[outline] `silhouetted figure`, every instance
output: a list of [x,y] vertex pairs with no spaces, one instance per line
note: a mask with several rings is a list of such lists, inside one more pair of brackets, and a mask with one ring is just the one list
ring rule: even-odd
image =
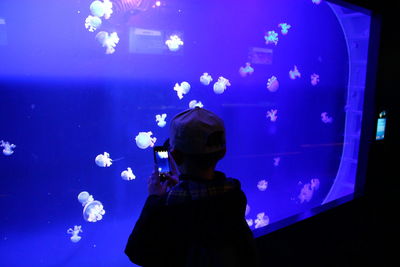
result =
[[163,266],[178,267],[250,267],[257,266],[257,261],[255,245],[252,233],[245,221],[246,197],[242,190],[238,180],[226,177],[224,173],[215,171],[216,164],[226,153],[225,136],[225,130],[223,122],[218,116],[208,110],[196,107],[178,114],[172,119],[170,129],[170,147],[171,165],[179,170],[179,180],[176,173],[172,172],[165,182],[161,182],[158,173],[154,172],[149,179],[148,184],[149,195],[138,220],[129,238],[125,251],[132,262],[145,267],[159,267]]

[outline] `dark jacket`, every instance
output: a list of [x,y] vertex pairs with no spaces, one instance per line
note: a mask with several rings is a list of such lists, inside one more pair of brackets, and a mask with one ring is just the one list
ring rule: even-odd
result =
[[216,179],[209,181],[198,180],[192,177],[180,176],[180,182],[169,193],[161,197],[153,195],[148,197],[141,214],[129,238],[125,251],[132,262],[145,267],[217,267],[255,267],[257,259],[255,245],[252,233],[247,224],[244,217],[246,205],[246,197],[240,187],[240,183],[237,179],[227,178],[220,172],[216,172]]

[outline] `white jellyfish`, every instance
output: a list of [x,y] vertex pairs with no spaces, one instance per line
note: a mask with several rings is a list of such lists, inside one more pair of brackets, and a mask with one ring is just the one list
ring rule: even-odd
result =
[[117,43],[119,42],[119,38],[117,33],[115,32],[114,32],[110,34],[109,33],[104,31],[100,31],[95,37],[98,42],[104,47],[106,47],[106,54],[111,54],[115,52],[115,48]]
[[249,227],[251,227],[253,224],[253,220],[251,219],[246,219],[246,221]]
[[267,85],[267,89],[271,92],[276,92],[278,90],[279,86],[279,82],[276,76],[272,76],[272,77],[268,79]]
[[101,26],[102,22],[102,21],[99,17],[95,16],[93,16],[89,15],[85,20],[85,28],[87,29],[91,32],[93,32]]
[[273,159],[274,161],[273,165],[276,167],[280,165],[279,164],[281,159],[280,157],[276,157]]
[[268,185],[268,181],[264,180],[260,180],[257,185],[257,188],[261,191],[265,191],[267,189]]
[[78,199],[80,203],[84,206],[83,212],[83,216],[86,221],[91,222],[96,222],[102,219],[105,212],[104,208],[101,202],[96,200],[94,200],[93,196],[88,193],[87,191],[83,191],[78,195]]
[[262,227],[267,226],[269,223],[269,218],[263,211],[262,213],[258,213],[257,215],[257,219],[255,219],[255,227],[256,229]]
[[95,163],[100,167],[110,167],[112,164],[112,159],[108,156],[110,156],[109,153],[105,152],[102,154],[97,155],[95,159]]
[[177,93],[178,98],[181,99],[182,99],[184,94],[187,94],[190,90],[190,85],[189,83],[184,81],[180,85],[177,83],[175,84],[174,89]]
[[319,83],[319,75],[314,73],[311,75],[311,83],[314,87],[315,86]]
[[249,205],[247,203],[246,206],[245,215],[246,217],[249,213],[251,209]]
[[222,77],[219,77],[218,81],[214,84],[213,89],[216,94],[222,94],[226,89],[226,87],[231,85],[228,79],[225,78],[221,76]]
[[332,123],[333,119],[332,117],[329,117],[327,112],[322,112],[321,114],[321,118],[322,122],[326,123],[324,124],[331,123]]
[[276,109],[272,109],[269,111],[267,111],[267,114],[266,116],[268,119],[269,117],[271,122],[275,122],[277,119],[278,118],[277,113],[278,110]]
[[313,3],[317,5],[318,5],[323,1],[321,0],[312,0],[312,4]]
[[128,166],[127,170],[122,171],[121,173],[121,177],[124,181],[125,180],[129,181],[135,179],[136,177],[133,173],[131,168],[129,167]]
[[273,44],[277,45],[279,39],[278,37],[278,33],[277,33],[274,31],[268,31],[266,35],[264,36],[266,43],[266,44],[275,43]]
[[151,137],[153,133],[150,131],[148,132],[139,132],[139,133],[135,138],[136,143],[139,148],[144,149],[148,148],[149,146],[152,147],[153,147],[157,139],[158,138],[152,137]]
[[254,72],[254,68],[252,68],[250,63],[248,62],[247,62],[245,67],[240,67],[239,72],[239,74],[243,77],[247,77],[245,76],[250,75]]
[[194,109],[192,108],[200,107],[198,108],[203,108],[204,105],[203,105],[201,101],[193,100],[189,102],[189,108]]
[[290,79],[295,80],[298,76],[299,78],[301,77],[301,73],[298,70],[297,66],[295,65],[293,70],[291,70],[289,71],[289,75]]
[[70,227],[67,231],[67,233],[73,235],[70,238],[70,239],[73,243],[77,243],[78,242],[81,240],[81,236],[79,236],[79,233],[84,232],[81,230],[81,226],[79,226],[75,225],[73,229],[71,228]]
[[205,85],[209,85],[213,79],[212,79],[211,75],[210,75],[207,73],[203,73],[203,74],[200,78],[200,82]]
[[283,35],[287,35],[288,31],[291,27],[292,26],[286,23],[281,23],[277,26],[281,28],[281,32]]
[[3,150],[2,151],[5,156],[9,156],[13,154],[14,153],[13,149],[17,147],[15,146],[17,145],[11,144],[8,142],[2,141],[4,140],[0,140],[0,147],[3,147]]
[[164,113],[160,115],[158,115],[160,114],[156,115],[156,121],[158,126],[160,127],[164,127],[166,125],[166,121],[165,120],[167,116],[168,115]]
[[[315,179],[311,179],[310,183],[308,183],[304,184],[298,196],[298,199],[300,203],[309,202],[312,198],[314,194],[314,192],[318,190],[320,185],[320,183],[319,179],[313,178]],[[302,183],[298,184],[301,185],[301,184]]]
[[93,1],[90,6],[90,10],[93,16],[102,17],[104,16],[105,19],[109,19],[114,10],[112,10],[113,4],[108,0],[103,0],[103,2],[99,1],[95,0],[97,1]]
[[180,46],[182,46],[184,44],[180,37],[176,35],[172,35],[165,43],[168,47],[170,51],[174,52],[179,50]]

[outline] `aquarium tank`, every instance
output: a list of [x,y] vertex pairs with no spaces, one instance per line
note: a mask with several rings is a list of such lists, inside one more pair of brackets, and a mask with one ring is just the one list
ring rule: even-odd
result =
[[154,167],[153,146],[160,146],[168,139],[170,121],[175,114],[190,108],[205,108],[219,115],[225,121],[227,140],[227,154],[216,167],[239,181],[247,197],[246,221],[257,237],[313,215],[322,207],[331,207],[350,200],[357,194],[357,183],[364,178],[357,174],[366,167],[359,164],[359,151],[363,134],[362,129],[370,37],[371,15],[369,11],[323,0],[219,1],[205,0],[97,0],[21,1],[2,0],[0,4],[0,198],[0,266],[134,266],[123,252],[130,233],[140,213],[147,196],[147,180]]

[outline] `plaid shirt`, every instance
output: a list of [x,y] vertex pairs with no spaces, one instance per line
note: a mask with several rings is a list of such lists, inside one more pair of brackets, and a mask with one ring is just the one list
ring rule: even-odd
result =
[[194,179],[193,177],[189,177],[185,175],[180,175],[180,182],[170,190],[167,196],[166,203],[167,205],[171,205],[183,203],[193,200],[197,200],[206,199],[218,196],[230,191],[237,189],[240,189],[240,183],[237,179],[231,178],[226,178],[225,174],[221,172],[216,171],[214,180],[206,180]]

